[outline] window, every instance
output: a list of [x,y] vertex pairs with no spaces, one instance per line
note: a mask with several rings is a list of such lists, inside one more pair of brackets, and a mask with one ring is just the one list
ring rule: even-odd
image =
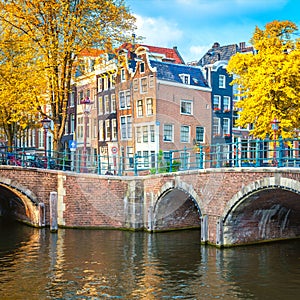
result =
[[103,79],[104,84],[103,87],[104,90],[108,90],[109,86],[109,79],[106,75]]
[[173,125],[169,124],[164,124],[163,139],[166,142],[172,142],[173,140]]
[[123,69],[125,68],[121,69],[121,74],[120,72],[121,76],[120,74],[121,78],[121,82],[124,82],[126,79],[125,73],[125,69]]
[[105,120],[105,140],[110,140],[111,136],[110,120],[108,119],[109,120]]
[[69,106],[74,106],[75,102],[75,92],[72,92],[69,94],[70,98]]
[[109,96],[107,95],[105,95],[104,98],[105,114],[106,114],[110,113]]
[[196,128],[196,142],[199,143],[203,143],[204,141],[204,127],[198,126]]
[[110,87],[112,90],[115,86],[115,75],[114,74],[110,74]]
[[103,121],[101,120],[99,120],[99,141],[104,141],[104,134]]
[[190,153],[188,152],[180,152],[180,157],[181,167],[184,169],[190,168],[189,167]]
[[229,135],[230,133],[230,119],[228,118],[224,118],[223,121],[223,134],[225,135]]
[[150,125],[150,140],[151,142],[155,142],[155,129],[154,125]]
[[237,123],[236,123],[239,118],[239,115],[237,110],[234,110],[233,113],[233,127],[238,128]]
[[230,110],[230,97],[228,96],[224,96],[223,99],[223,108],[224,112],[229,112]]
[[111,94],[111,111],[112,113],[116,112],[116,98],[115,94]]
[[100,92],[102,91],[103,86],[103,82],[101,77],[98,77],[97,82],[97,91]]
[[146,93],[147,91],[147,78],[145,77],[143,78],[141,78],[141,93]]
[[179,75],[181,79],[184,84],[190,84],[190,75],[188,74],[181,74]]
[[226,80],[225,76],[226,75],[219,75],[219,88],[225,88],[225,78]]
[[136,127],[136,137],[137,143],[141,143],[141,127]]
[[148,126],[143,126],[143,142],[148,142]]
[[151,75],[149,77],[149,87],[153,87],[154,85],[154,77],[155,76]]
[[147,114],[148,116],[153,115],[153,100],[152,98],[148,98],[146,101],[147,109]]
[[138,91],[138,79],[134,79],[133,82],[133,87],[134,91]]
[[77,100],[78,102],[76,103],[81,104],[81,102],[84,98],[84,96],[83,91],[80,91],[79,94],[79,96]]
[[74,133],[75,129],[75,116],[76,115],[72,114],[70,116],[70,133]]
[[220,118],[214,117],[213,120],[213,134],[216,138],[216,136],[220,135]]
[[103,99],[100,95],[98,98],[99,106],[99,115],[102,115],[103,113]]
[[148,151],[143,151],[144,166],[145,167],[149,167],[149,155]]
[[190,127],[185,125],[182,125],[180,129],[180,141],[183,143],[188,143],[190,140]]
[[213,110],[216,111],[220,111],[221,109],[221,96],[217,95],[214,95],[213,98]]
[[134,166],[134,162],[133,151],[133,147],[127,147],[127,152],[128,162],[128,166],[131,168],[135,167]]
[[112,119],[112,140],[115,140],[113,141],[117,140],[117,124],[116,119]]
[[131,116],[122,116],[121,119],[121,139],[128,139],[132,138],[132,123]]
[[192,101],[185,100],[181,100],[181,114],[185,114],[190,115],[192,114]]
[[119,95],[120,105],[120,109],[124,109],[125,107],[125,91],[120,91]]
[[138,100],[137,103],[137,115],[138,117],[142,117],[143,115],[143,100]]
[[125,94],[126,100],[126,106],[129,107],[131,106],[130,100],[131,100],[130,94],[130,90],[127,90]]
[[145,71],[145,66],[144,62],[141,62],[140,65],[140,73],[144,73]]

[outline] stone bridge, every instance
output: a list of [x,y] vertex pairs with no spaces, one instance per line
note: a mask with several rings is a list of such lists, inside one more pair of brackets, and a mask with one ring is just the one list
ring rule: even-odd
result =
[[9,166],[0,166],[0,216],[12,218],[36,227],[50,226],[50,193],[57,195],[57,227],[142,230],[153,232],[196,228],[201,229],[201,242],[221,247],[300,237],[300,169],[294,168],[234,168],[207,169],[156,175],[124,177],[86,174]]

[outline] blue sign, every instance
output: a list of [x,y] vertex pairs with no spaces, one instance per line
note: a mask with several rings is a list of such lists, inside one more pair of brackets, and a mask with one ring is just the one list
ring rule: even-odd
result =
[[69,147],[71,151],[75,151],[77,147],[77,142],[74,140],[69,140]]

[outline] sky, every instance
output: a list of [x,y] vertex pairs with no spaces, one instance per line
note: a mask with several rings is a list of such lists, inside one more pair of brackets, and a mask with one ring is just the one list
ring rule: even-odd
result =
[[211,47],[215,42],[219,42],[221,46],[246,42],[246,45],[250,45],[250,40],[257,25],[260,29],[264,29],[265,25],[274,20],[282,21],[287,20],[294,22],[298,26],[299,30],[293,37],[300,38],[300,0],[125,0],[126,5],[129,7],[130,11],[137,19],[136,26],[137,26],[136,35],[144,37],[141,43],[156,46],[171,48],[176,45],[185,62],[198,61]]

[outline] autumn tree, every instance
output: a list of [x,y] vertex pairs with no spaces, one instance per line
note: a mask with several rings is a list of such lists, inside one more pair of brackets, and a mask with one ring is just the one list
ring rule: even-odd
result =
[[251,134],[258,138],[272,137],[271,121],[275,118],[280,122],[279,127],[279,134],[284,138],[293,137],[295,134],[295,129],[300,127],[300,49],[300,42],[292,38],[293,33],[297,30],[297,26],[293,23],[289,21],[273,21],[265,26],[264,31],[256,27],[251,42],[255,49],[255,53],[249,53],[245,54],[239,53],[235,55],[230,59],[227,70],[234,78],[233,83],[239,87],[241,100],[237,102],[236,106],[241,109],[237,125],[244,127],[250,124],[254,125]]
[[46,65],[45,70],[47,71],[48,89],[47,88],[49,102],[51,109],[46,112],[41,111],[44,115],[52,120],[54,125],[53,132],[53,150],[61,150],[61,139],[63,135],[67,116],[67,111],[68,97],[70,90],[72,74],[74,70],[74,63],[82,50],[92,48],[99,48],[103,49],[117,45],[125,41],[134,28],[134,19],[129,12],[123,0],[32,0],[28,1],[20,0],[8,0],[0,2],[0,18],[5,22],[10,24],[29,37],[33,43],[39,47]]
[[33,47],[27,35],[21,34],[13,27],[7,24],[0,24],[0,106],[0,125],[7,139],[7,143],[8,149],[12,149],[14,138],[26,128],[34,127],[37,121],[39,108],[44,102],[44,98],[42,94],[46,89],[46,83],[44,73],[43,61],[38,54],[38,50]]

